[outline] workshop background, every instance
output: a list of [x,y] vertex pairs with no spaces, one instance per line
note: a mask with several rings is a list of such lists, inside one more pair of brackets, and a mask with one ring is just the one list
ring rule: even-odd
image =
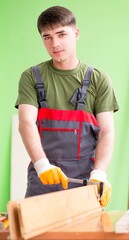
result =
[[[0,86],[1,90],[0,97],[0,170],[0,211],[6,211],[6,207],[10,197],[10,177],[11,155],[11,143],[12,121],[12,115],[18,113],[14,106],[17,96],[19,78],[21,74],[25,69],[48,59],[49,57],[43,45],[36,26],[37,18],[42,11],[51,6],[58,5],[64,6],[72,10],[75,15],[77,20],[77,24],[80,29],[80,37],[77,46],[78,58],[84,62],[97,68],[109,74],[112,80],[120,109],[115,115],[115,125],[116,137],[114,155],[108,173],[108,179],[111,183],[112,187],[112,198],[106,210],[126,210],[128,206],[129,180],[129,123],[128,125],[129,117],[129,43],[129,1],[127,0],[47,0],[24,0],[20,1],[14,0],[1,0],[0,3]],[[19,171],[19,175],[23,174]]]

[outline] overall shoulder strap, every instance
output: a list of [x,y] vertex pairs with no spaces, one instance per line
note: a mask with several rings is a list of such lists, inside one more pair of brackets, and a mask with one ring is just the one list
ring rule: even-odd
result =
[[41,108],[45,108],[47,107],[46,94],[46,90],[45,92],[43,81],[38,68],[37,66],[33,66],[32,68],[36,79],[36,87],[38,95],[38,99],[39,107]]
[[76,90],[73,95],[71,99],[70,98],[70,102],[71,102],[73,106],[75,103],[76,101],[77,103],[76,109],[78,110],[82,110],[84,106],[86,98],[86,93],[88,85],[89,87],[91,75],[93,71],[94,68],[92,67],[88,67],[88,68],[85,75],[84,79],[83,79],[81,88],[76,89]]

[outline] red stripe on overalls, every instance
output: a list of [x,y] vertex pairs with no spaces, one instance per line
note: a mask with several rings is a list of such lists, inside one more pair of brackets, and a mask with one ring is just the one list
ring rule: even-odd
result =
[[97,127],[99,127],[98,123],[96,119],[93,114],[86,112],[82,110],[61,110],[45,108],[41,108],[39,109],[38,110],[38,116],[37,120],[45,119],[54,120],[59,120],[66,121],[64,120],[68,121],[68,120],[72,121],[87,122],[92,124]]

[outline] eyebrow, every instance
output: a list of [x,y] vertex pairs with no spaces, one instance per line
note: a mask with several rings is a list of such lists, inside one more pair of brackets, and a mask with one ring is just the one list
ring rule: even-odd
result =
[[[62,30],[55,33],[58,34],[65,33],[67,31],[64,30]],[[42,37],[52,36],[50,34],[43,34]]]

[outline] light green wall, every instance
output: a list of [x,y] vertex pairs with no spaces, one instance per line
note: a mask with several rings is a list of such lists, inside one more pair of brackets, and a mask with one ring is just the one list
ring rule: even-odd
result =
[[36,24],[37,18],[41,11],[53,5],[61,5],[69,8],[75,13],[80,31],[80,37],[77,48],[79,58],[88,64],[96,67],[106,72],[111,76],[121,110],[115,114],[115,120],[116,138],[114,156],[108,172],[108,178],[112,185],[113,189],[112,194],[112,198],[107,210],[114,209],[127,209],[127,201],[129,185],[129,164],[128,157],[129,127],[128,121],[129,115],[128,110],[129,94],[129,70],[128,66],[129,62],[129,15],[128,11],[129,7],[129,0],[40,0],[24,0],[20,1],[14,0],[1,0],[0,3],[0,82],[1,89],[0,100],[1,105],[0,124],[0,197],[0,211],[5,211],[10,195],[10,170],[11,148],[11,133],[12,115],[18,111],[14,109],[14,105],[17,95],[17,90],[19,78],[22,71],[27,68],[49,58],[43,46],[36,28]]

